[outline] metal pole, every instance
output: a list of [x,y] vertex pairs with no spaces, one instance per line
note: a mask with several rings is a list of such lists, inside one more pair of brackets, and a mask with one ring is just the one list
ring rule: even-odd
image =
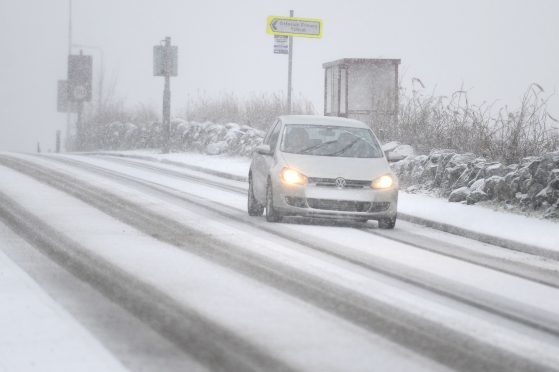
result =
[[83,101],[81,100],[77,102],[77,111],[76,132],[76,149],[79,151],[83,150],[84,145],[83,137],[84,139],[83,132],[82,118],[83,106]]
[[72,47],[72,0],[69,0],[69,15],[68,34],[68,55],[72,54],[71,53]]
[[100,112],[103,107],[103,81],[105,76],[104,65],[104,53],[102,49],[98,48],[100,52],[100,61],[98,91],[98,110],[99,114]]
[[162,115],[163,135],[163,142],[164,140],[163,149],[163,153],[168,153],[170,149],[170,91],[171,47],[171,38],[166,36],[165,41],[164,57],[165,75],[165,83],[163,95],[163,111]]
[[61,143],[61,132],[62,131],[58,130],[56,132],[56,153],[60,153]]
[[[289,42],[288,65],[288,77],[287,100],[287,113],[291,115],[292,109],[292,67],[293,45],[293,37],[289,35]],[[294,11],[290,9],[290,17],[294,17]]]
[[[76,132],[77,150],[80,151],[84,149],[84,138],[82,118],[83,108],[83,100],[80,98],[77,103],[77,113],[76,128]],[[80,50],[80,56],[83,55],[83,50]]]
[[[72,47],[72,0],[69,0],[69,12],[68,35],[68,56],[71,55]],[[69,103],[69,105],[66,117],[66,145],[68,145],[68,138],[70,137],[71,119],[71,108],[73,104],[74,103]],[[68,148],[65,149],[68,150]]]

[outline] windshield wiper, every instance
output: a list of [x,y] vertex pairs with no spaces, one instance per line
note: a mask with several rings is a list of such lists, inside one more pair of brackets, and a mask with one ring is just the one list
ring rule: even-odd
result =
[[335,143],[338,141],[336,140],[331,140],[333,141],[329,141],[325,142],[315,145],[308,147],[304,149],[299,152],[300,154],[304,154],[308,152],[319,148],[325,145]]
[[336,152],[329,154],[325,155],[328,156],[334,156],[342,154],[349,149],[356,143],[360,140],[364,140],[359,137],[357,138],[349,144],[345,146],[345,147]]

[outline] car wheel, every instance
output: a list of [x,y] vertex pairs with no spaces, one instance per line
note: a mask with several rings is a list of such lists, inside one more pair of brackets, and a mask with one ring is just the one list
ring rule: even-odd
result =
[[247,200],[248,198],[247,204],[247,208],[249,216],[262,216],[264,211],[264,207],[260,204],[259,204],[254,195],[253,188],[252,176],[250,176],[249,179],[249,186]]
[[272,186],[270,181],[269,180],[267,184],[266,201],[266,220],[269,222],[277,222],[281,221],[282,217],[278,211],[274,208],[273,203],[273,191]]
[[384,218],[379,220],[378,223],[380,229],[394,229],[396,222],[396,217],[392,217],[394,218]]

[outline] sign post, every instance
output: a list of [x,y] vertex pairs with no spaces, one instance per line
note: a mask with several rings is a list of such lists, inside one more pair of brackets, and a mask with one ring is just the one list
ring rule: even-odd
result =
[[170,76],[178,76],[178,48],[175,46],[171,46],[171,37],[166,37],[163,45],[154,46],[153,53],[154,61],[153,72],[154,76],[163,76],[165,79],[163,95],[162,120],[163,138],[163,153],[168,153],[170,149],[170,99],[171,95],[170,88]]
[[293,49],[293,37],[322,38],[322,20],[311,18],[294,18],[294,10],[290,10],[290,17],[280,16],[269,16],[267,20],[267,33],[274,35],[274,54],[288,54],[288,77],[287,100],[287,113],[291,115],[292,107],[292,71]]
[[[288,61],[288,79],[287,102],[287,113],[291,115],[292,109],[292,69],[293,47],[293,36],[289,34],[288,38],[289,38]],[[294,11],[290,9],[290,17],[294,17]],[[273,20],[271,26],[274,29],[274,23],[279,22],[279,21]]]
[[56,153],[60,153],[61,145],[61,132],[62,131],[58,130],[56,132],[56,147],[55,151]]
[[91,100],[92,92],[92,56],[83,54],[81,50],[79,55],[68,55],[68,79],[66,83],[67,87],[67,96],[68,100],[76,105],[77,112],[76,133],[76,146],[79,151],[84,146],[82,115],[84,102]]

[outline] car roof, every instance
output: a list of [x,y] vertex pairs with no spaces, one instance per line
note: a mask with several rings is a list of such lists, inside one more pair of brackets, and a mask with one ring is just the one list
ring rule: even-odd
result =
[[350,119],[339,117],[321,116],[315,115],[283,115],[278,118],[285,124],[310,124],[314,125],[337,126],[347,127],[364,128],[370,128],[362,122],[352,119]]

